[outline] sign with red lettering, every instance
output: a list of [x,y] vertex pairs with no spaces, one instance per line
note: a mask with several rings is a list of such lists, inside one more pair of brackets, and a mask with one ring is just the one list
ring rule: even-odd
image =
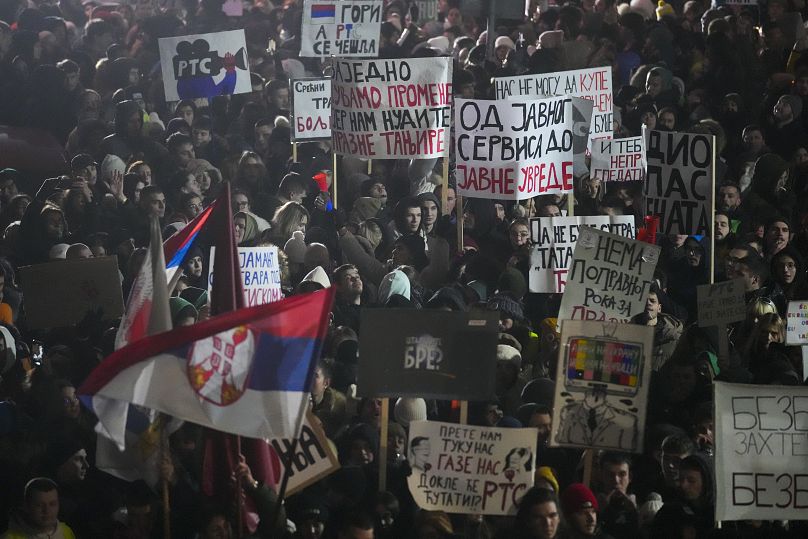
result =
[[447,155],[450,138],[452,94],[452,68],[451,57],[354,61],[348,60],[334,60],[334,68],[332,102],[332,135],[334,151],[339,154],[368,159],[405,158],[435,158]]
[[503,101],[455,99],[456,182],[459,194],[470,197],[512,200],[522,200],[545,194],[563,194],[573,190],[573,160],[572,97],[555,97],[539,100],[518,99]]
[[622,215],[620,216],[585,216],[563,217],[544,217],[531,219],[531,260],[529,274],[530,291],[538,293],[563,293],[575,246],[581,227],[588,226],[629,238],[635,238],[636,230],[633,216]]
[[517,510],[517,503],[534,482],[534,471],[538,430],[534,428],[511,429],[473,426],[431,421],[414,421],[410,423],[407,457],[412,472],[407,479],[410,492],[419,507],[426,510],[453,513],[493,515],[514,515]]
[[645,180],[646,160],[645,139],[641,136],[618,139],[600,139],[593,141],[591,155],[590,176],[604,181],[641,181]]
[[558,319],[616,322],[627,322],[634,316],[643,311],[660,253],[658,246],[608,233],[591,227],[584,227],[579,230],[579,235],[574,251],[573,258],[561,304]]
[[611,66],[605,66],[578,70],[499,78],[494,79],[496,99],[508,99],[512,96],[534,97],[551,96],[571,96],[594,101],[594,111],[591,122],[590,137],[593,140],[600,138],[611,138],[613,130],[613,91]]
[[304,0],[301,30],[301,57],[378,57],[379,41],[381,29],[382,3],[376,0]]
[[304,140],[326,138],[331,138],[331,78],[307,78],[307,79],[290,80],[290,92],[292,99],[292,140]]
[[714,182],[714,137],[710,135],[672,132],[647,131],[647,175],[645,185],[645,214],[660,216],[658,234],[697,235],[711,235]]
[[[264,246],[260,247],[238,247],[238,253],[244,291],[245,307],[250,307],[273,302],[285,298],[281,289],[280,270],[277,247],[272,246]],[[211,247],[210,254],[210,265],[208,279],[208,292],[211,293],[214,273],[215,247]]]
[[714,382],[714,445],[716,486],[715,520],[804,520],[808,502],[808,409],[808,388],[795,386],[751,385]]

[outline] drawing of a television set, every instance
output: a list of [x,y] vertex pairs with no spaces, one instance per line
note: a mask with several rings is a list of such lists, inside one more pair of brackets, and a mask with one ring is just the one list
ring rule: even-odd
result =
[[566,360],[565,386],[569,389],[581,391],[591,387],[598,387],[613,395],[628,396],[636,395],[642,378],[643,348],[642,343],[619,341],[605,337],[574,336],[569,338],[565,344]]

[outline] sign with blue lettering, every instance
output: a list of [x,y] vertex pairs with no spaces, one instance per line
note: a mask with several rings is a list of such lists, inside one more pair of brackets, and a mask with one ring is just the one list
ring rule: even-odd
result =
[[[239,262],[244,290],[245,308],[273,302],[284,298],[281,288],[280,269],[277,247],[270,246],[262,247],[238,247]],[[215,247],[211,247],[210,258],[210,271],[208,277],[208,292],[212,294],[212,287],[214,271]]]

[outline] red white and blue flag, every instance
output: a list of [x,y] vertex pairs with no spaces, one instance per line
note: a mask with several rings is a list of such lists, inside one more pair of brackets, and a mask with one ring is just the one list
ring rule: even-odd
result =
[[327,331],[329,314],[333,300],[333,288],[297,296],[274,303],[229,312],[191,326],[144,338],[113,353],[93,371],[78,392],[85,404],[96,412],[110,438],[124,446],[127,406],[117,406],[117,414],[104,413],[110,401],[140,405],[185,420],[225,432],[255,438],[296,437],[301,415],[308,400],[312,375]]
[[168,290],[173,290],[180,275],[179,271],[182,263],[189,250],[200,233],[205,226],[213,211],[218,206],[218,199],[206,208],[195,218],[181,229],[167,239],[163,244],[164,256],[166,263],[166,276],[169,286]]
[[334,23],[336,16],[336,4],[311,4],[311,19],[313,23],[325,24],[326,23]]

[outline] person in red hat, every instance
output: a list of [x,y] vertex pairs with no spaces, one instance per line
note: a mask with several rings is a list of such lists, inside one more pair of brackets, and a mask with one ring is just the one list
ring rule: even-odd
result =
[[581,483],[575,483],[568,486],[561,495],[561,505],[566,525],[559,535],[559,538],[572,539],[594,538],[599,539],[612,539],[610,536],[598,530],[598,502],[593,492],[585,485]]

